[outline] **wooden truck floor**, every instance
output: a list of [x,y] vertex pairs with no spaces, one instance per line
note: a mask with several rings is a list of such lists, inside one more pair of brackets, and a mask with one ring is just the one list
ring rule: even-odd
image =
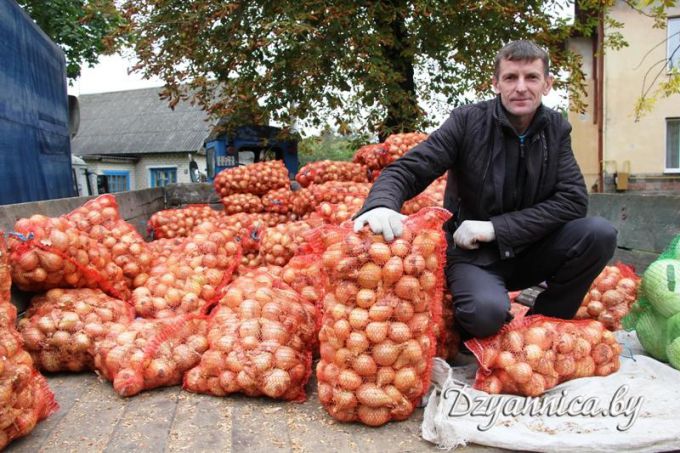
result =
[[[309,382],[307,390],[308,400],[302,404],[281,402],[263,398],[248,398],[243,396],[215,397],[182,391],[178,386],[147,391],[131,398],[123,398],[114,393],[110,382],[101,381],[94,373],[60,374],[48,376],[49,383],[61,406],[60,410],[38,425],[31,434],[10,444],[7,453],[68,452],[324,452],[438,452],[437,447],[421,439],[420,432],[423,410],[419,408],[409,420],[374,428],[356,424],[345,424],[334,421],[321,406],[317,398],[315,381]],[[503,450],[477,446],[469,446],[458,450],[462,452],[499,452]]]

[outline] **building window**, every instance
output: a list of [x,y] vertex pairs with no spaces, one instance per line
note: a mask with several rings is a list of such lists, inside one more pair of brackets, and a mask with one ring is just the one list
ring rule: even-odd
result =
[[176,183],[177,181],[177,167],[161,167],[159,168],[150,168],[150,187],[163,187],[169,184]]
[[675,118],[673,119],[667,119],[667,143],[666,166],[666,171],[680,172],[680,118]]
[[129,185],[130,177],[129,178],[130,171],[107,170],[103,170],[103,174],[108,184],[108,189],[109,193],[119,192],[131,190]]
[[673,69],[680,70],[680,17],[668,18],[667,33],[667,54],[669,69]]

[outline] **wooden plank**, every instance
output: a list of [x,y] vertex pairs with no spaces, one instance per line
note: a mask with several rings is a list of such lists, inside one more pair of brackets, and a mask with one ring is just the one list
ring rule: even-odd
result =
[[123,414],[117,421],[105,450],[107,452],[133,451],[156,452],[161,452],[165,450],[169,432],[174,420],[180,388],[176,386],[147,391],[128,399]]
[[18,453],[39,451],[47,441],[54,430],[62,420],[79,400],[82,395],[90,390],[94,385],[101,385],[94,374],[59,374],[47,376],[50,389],[52,390],[59,405],[59,410],[43,421],[39,423],[29,436],[17,440],[11,444],[5,451]]
[[232,451],[232,428],[233,406],[230,398],[222,398],[185,392],[181,392],[178,398],[178,403],[173,424],[171,428],[166,448],[167,452],[227,452]]
[[72,407],[59,421],[46,440],[42,443],[40,451],[50,453],[90,451],[102,451],[106,446],[115,426],[125,410],[127,401],[115,394],[110,384],[99,382],[95,375],[78,375],[83,379],[93,379],[94,381],[80,397],[76,399]]
[[234,400],[233,404],[239,408],[234,410],[232,420],[232,447],[234,452],[247,451],[251,453],[260,452],[264,453],[273,452],[291,452],[289,434],[285,416],[285,408],[288,403],[262,398],[250,398],[239,395],[229,397]]
[[173,184],[166,186],[166,204],[168,208],[180,207],[189,204],[202,204],[206,203],[213,204],[219,204],[219,198],[212,184],[206,183],[194,183],[190,184]]

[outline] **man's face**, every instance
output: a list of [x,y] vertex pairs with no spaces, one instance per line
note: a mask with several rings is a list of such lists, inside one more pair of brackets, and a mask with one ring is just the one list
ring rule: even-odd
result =
[[548,94],[552,86],[553,80],[552,76],[545,77],[543,63],[541,59],[530,61],[514,61],[502,59],[499,66],[498,77],[494,76],[493,81],[493,86],[497,94],[500,94],[502,104],[510,114],[522,119],[531,120],[542,101],[542,97]]

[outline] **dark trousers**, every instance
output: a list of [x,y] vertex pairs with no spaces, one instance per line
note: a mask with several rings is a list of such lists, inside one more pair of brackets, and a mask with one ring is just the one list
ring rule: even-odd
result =
[[589,217],[571,221],[511,259],[501,260],[486,266],[457,262],[447,262],[446,273],[449,288],[453,296],[455,318],[463,338],[490,336],[498,332],[506,321],[510,320],[508,291],[524,289],[545,281],[548,288],[538,296],[530,313],[550,316],[565,319],[573,318],[592,282],[603,269],[615,252],[617,231],[607,220],[599,217]]

